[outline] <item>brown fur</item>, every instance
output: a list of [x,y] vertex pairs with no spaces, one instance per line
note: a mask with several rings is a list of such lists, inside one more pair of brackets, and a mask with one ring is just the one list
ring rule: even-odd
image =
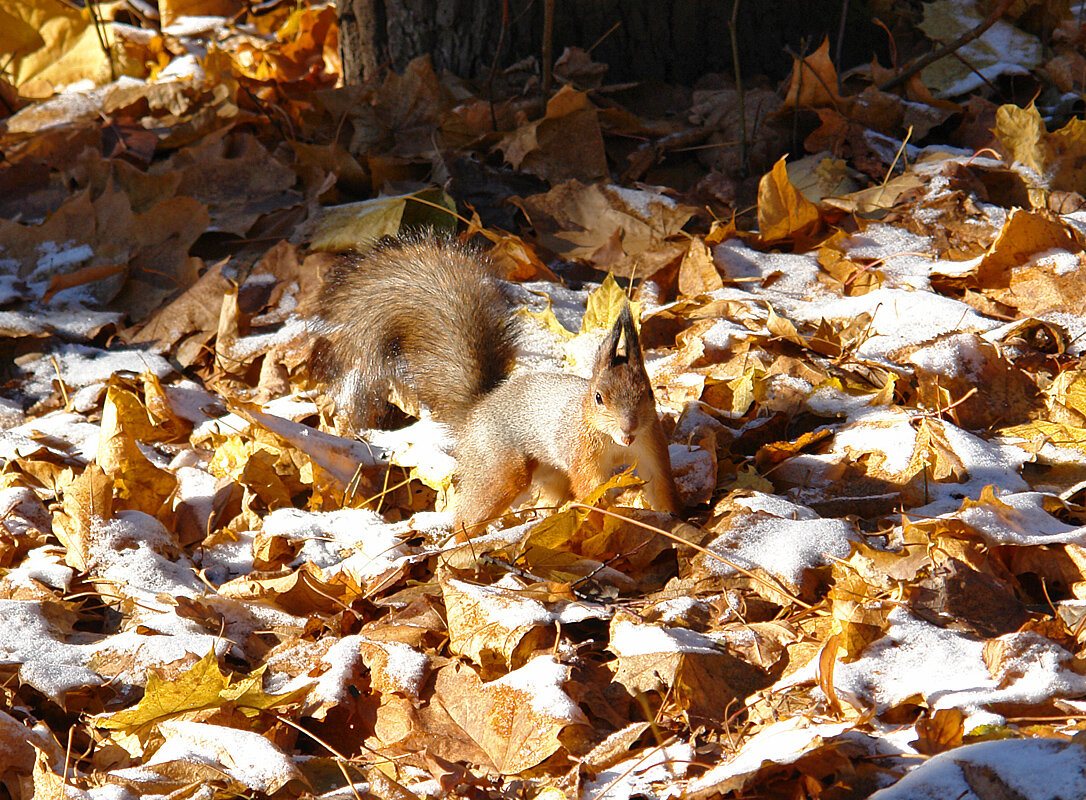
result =
[[667,447],[630,310],[626,307],[598,350],[591,380],[556,373],[511,373],[516,351],[512,303],[489,262],[451,241],[415,237],[391,242],[338,264],[325,281],[313,330],[323,339],[325,352],[317,371],[340,389],[338,399],[356,428],[375,424],[385,406],[390,389],[411,392],[457,432],[457,527],[460,532],[478,526],[504,511],[534,481],[553,502],[586,496],[624,464],[635,464],[647,482],[646,491],[653,508],[674,513],[681,509],[671,473]]
[[505,379],[515,362],[516,347],[511,300],[499,280],[493,265],[473,250],[448,240],[417,236],[386,241],[361,255],[345,256],[325,278],[311,330],[323,340],[315,370],[317,379],[336,385],[342,390],[338,399],[355,430],[376,425],[386,409],[390,388],[409,393],[431,409],[437,419],[458,426],[471,406]]

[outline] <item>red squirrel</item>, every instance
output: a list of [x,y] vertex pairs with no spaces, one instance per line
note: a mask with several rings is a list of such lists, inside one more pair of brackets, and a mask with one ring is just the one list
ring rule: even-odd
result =
[[417,235],[388,240],[359,255],[344,256],[326,276],[311,328],[324,341],[316,374],[335,388],[337,405],[355,430],[376,425],[386,409],[390,390],[412,394],[456,434],[455,531],[472,531],[504,512],[533,483],[548,500],[582,499],[626,464],[636,464],[652,507],[661,511],[678,513],[680,504],[670,468],[667,441],[659,421],[636,330],[627,304],[598,349],[590,380],[564,373],[513,372],[518,345],[514,302],[492,263],[478,252],[448,239]]

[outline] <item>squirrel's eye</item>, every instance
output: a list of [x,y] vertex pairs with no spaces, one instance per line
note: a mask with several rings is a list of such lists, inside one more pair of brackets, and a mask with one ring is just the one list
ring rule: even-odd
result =
[[598,391],[595,395],[595,401],[597,405],[603,405],[603,400],[602,396]]

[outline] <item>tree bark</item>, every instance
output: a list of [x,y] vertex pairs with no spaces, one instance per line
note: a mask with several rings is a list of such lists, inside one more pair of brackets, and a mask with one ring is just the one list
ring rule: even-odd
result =
[[[496,58],[499,70],[530,56],[541,57],[544,16],[543,0],[338,0],[344,73],[348,84],[373,78],[385,64],[400,72],[412,58],[429,53],[436,70],[447,70],[466,79],[486,79]],[[732,72],[732,60],[728,26],[735,0],[555,0],[553,46],[555,55],[572,45],[590,51],[593,59],[608,65],[607,82],[657,80],[689,86],[706,73]],[[741,0],[737,20],[740,63],[746,75],[764,74],[777,81],[791,70],[792,54],[809,54],[829,35],[836,50],[843,0]],[[885,36],[867,19],[860,3],[850,3],[840,70],[865,61],[885,45]],[[508,3],[508,25],[502,40],[503,3]],[[495,53],[499,40],[503,41],[502,53]]]

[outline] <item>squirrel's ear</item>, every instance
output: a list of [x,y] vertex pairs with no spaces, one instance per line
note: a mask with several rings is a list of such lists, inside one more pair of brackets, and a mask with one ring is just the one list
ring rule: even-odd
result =
[[629,307],[625,304],[614,324],[612,330],[605,345],[608,349],[611,363],[616,364],[629,361],[640,361],[641,354],[638,336]]
[[615,343],[612,354],[613,358],[618,359],[624,359],[628,357],[629,353],[629,342],[625,327],[620,327],[617,323],[614,330],[615,339]]

